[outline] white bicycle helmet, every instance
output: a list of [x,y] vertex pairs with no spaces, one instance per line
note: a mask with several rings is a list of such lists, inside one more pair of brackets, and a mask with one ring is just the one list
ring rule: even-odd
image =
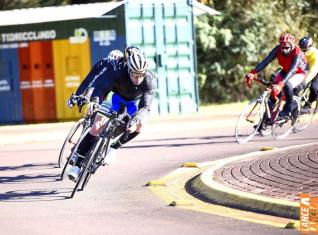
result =
[[135,52],[128,56],[127,61],[128,67],[132,72],[139,73],[143,73],[147,70],[148,64],[146,59],[144,55],[138,52]]
[[107,58],[111,60],[119,60],[119,59],[124,57],[124,54],[119,50],[113,50],[108,54]]

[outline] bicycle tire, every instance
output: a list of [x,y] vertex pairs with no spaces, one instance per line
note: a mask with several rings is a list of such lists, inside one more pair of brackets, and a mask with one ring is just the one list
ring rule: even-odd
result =
[[92,173],[88,172],[87,173],[84,178],[83,182],[80,189],[78,190],[83,191],[85,187],[88,183],[90,178],[91,178]]
[[[68,144],[72,144],[70,142],[70,140],[78,130],[84,123],[85,119],[83,118],[81,118],[72,128],[66,138],[63,144],[59,154],[58,163],[59,168],[61,168],[65,163],[66,162],[65,159],[67,159],[64,154],[66,148]],[[70,155],[72,152],[69,154],[65,154],[69,156],[71,156]]]
[[88,155],[85,157],[89,159],[85,159],[86,163],[83,169],[81,169],[80,173],[77,180],[70,197],[73,198],[78,189],[79,186],[84,178],[83,176],[86,176],[89,167],[92,163],[97,150],[99,149],[102,139],[100,138],[99,137],[95,144],[92,150],[90,150]]
[[272,131],[271,126],[267,126],[266,129],[264,129],[260,128],[260,132],[259,130],[260,135],[264,137],[267,136],[271,135]]
[[263,117],[260,125],[258,131],[260,135],[264,137],[270,135],[272,131],[271,127],[271,123],[270,125],[267,120],[269,119],[266,112],[264,112],[264,116]]
[[[103,161],[105,157],[110,144],[110,138],[107,138],[106,142],[101,144],[101,147],[99,147],[103,149],[97,149],[99,150],[95,153],[101,152],[102,156],[99,163],[96,162],[97,157],[96,153],[94,157],[94,162],[98,164],[96,170],[95,168],[95,173],[99,167],[101,162]],[[85,177],[84,178],[82,185],[80,189],[82,192],[86,186],[91,178],[92,172],[88,171]]]
[[296,114],[292,115],[294,117],[281,120],[279,120],[275,121],[272,127],[272,133],[273,137],[277,140],[286,138],[292,131],[297,120],[300,109],[300,102],[299,97],[294,96],[293,99],[293,103],[298,106],[296,108],[294,111]]
[[[84,136],[90,131],[90,128],[87,129],[83,132],[85,133],[82,133],[78,141],[74,147],[74,148],[71,154],[77,151],[79,143],[83,140]],[[70,158],[71,155],[67,158],[66,164],[65,162],[61,175],[61,179],[62,181],[65,177],[65,173],[67,172],[67,168],[70,166],[74,166],[69,164]]]
[[[311,106],[309,113],[305,114],[299,114],[295,124],[293,128],[293,132],[296,133],[302,131],[308,127],[312,122],[315,112],[316,114],[317,108],[317,102],[315,101]],[[300,103],[301,105],[302,108],[304,104],[303,100],[302,99]]]
[[259,128],[262,122],[263,117],[265,110],[264,103],[262,100],[258,99],[254,99],[247,104],[242,111],[237,121],[235,131],[235,136],[238,143],[246,143],[252,139],[258,131]]

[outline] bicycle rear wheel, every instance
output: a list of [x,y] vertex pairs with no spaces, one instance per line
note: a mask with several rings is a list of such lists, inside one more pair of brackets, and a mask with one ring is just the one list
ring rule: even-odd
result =
[[264,137],[270,135],[272,131],[270,122],[266,112],[264,112],[264,116],[263,117],[260,125],[258,129],[259,134]]
[[71,154],[73,149],[79,138],[83,130],[83,126],[85,119],[83,118],[81,118],[72,128],[69,133],[64,142],[60,151],[58,161],[58,165],[59,167],[63,167],[66,162]]
[[290,117],[283,119],[275,121],[272,127],[272,134],[275,139],[281,139],[285,138],[290,134],[294,127],[300,110],[300,103],[299,98],[294,96],[293,99],[293,111],[291,119]]
[[238,143],[245,143],[251,140],[257,132],[262,122],[263,116],[265,109],[264,104],[261,100],[257,99],[253,99],[255,100],[250,101],[244,108],[239,117],[236,125],[235,132],[236,139]]
[[70,159],[70,155],[71,157],[72,153],[77,151],[78,146],[85,136],[90,130],[90,128],[87,128],[84,132],[79,138],[79,139],[72,149],[71,153],[70,151],[68,158],[67,156],[67,160],[64,165],[61,175],[61,179],[62,181],[65,177],[66,172],[67,173],[69,168],[74,165],[75,165],[75,161],[72,166],[70,163],[69,165]]
[[[299,114],[297,119],[293,128],[293,132],[297,133],[305,129],[310,125],[317,110],[317,103],[316,101],[312,103],[311,108],[308,113],[300,114]],[[305,101],[302,99],[301,103],[301,107],[303,107],[305,105]]]
[[259,132],[261,136],[266,137],[264,136],[268,136],[270,135],[272,131],[271,126],[267,125],[265,125],[263,126],[265,127],[261,126]]

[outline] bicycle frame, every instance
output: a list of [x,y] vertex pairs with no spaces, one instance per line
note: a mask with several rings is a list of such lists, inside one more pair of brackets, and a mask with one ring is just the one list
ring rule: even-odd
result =
[[[277,134],[283,127],[290,119],[277,119],[278,115],[285,105],[285,101],[284,94],[280,93],[279,97],[273,96],[273,89],[272,82],[268,82],[263,80],[256,80],[260,83],[266,86],[266,89],[258,96],[247,104],[242,111],[237,121],[235,131],[236,140],[240,143],[245,143],[251,140],[258,131],[263,137],[271,133],[276,139],[283,135]],[[288,131],[285,133],[289,133],[289,129]],[[269,129],[269,125],[271,128]]]
[[[283,107],[285,103],[284,95],[281,92],[280,97],[273,97],[271,91],[272,93],[272,89],[270,87],[272,83],[262,80],[257,79],[256,81],[266,86],[267,86],[266,90],[258,97],[265,106],[266,119],[267,117],[269,121],[270,119],[270,124],[273,125],[276,119],[278,114]],[[269,99],[272,97],[275,101],[276,99],[276,103],[273,105],[272,110],[269,106]]]
[[[258,103],[265,106],[265,110],[266,118],[267,118],[272,121],[270,122],[273,124],[278,114],[280,109],[283,105],[285,101],[283,99],[279,99],[278,101],[278,105],[277,103],[271,111],[271,108],[269,106],[269,100],[271,91],[269,90],[265,90],[257,99]],[[246,120],[252,123],[253,123],[253,121],[248,119],[252,112],[253,112],[257,105],[257,103],[256,103],[253,108],[248,115],[247,114]],[[262,118],[261,123],[263,120]]]
[[[100,146],[99,153],[98,153],[101,157],[100,159],[96,158],[95,162],[95,164],[97,159],[98,167],[99,167],[103,161],[106,155],[111,139],[112,139],[115,137],[114,133],[117,127],[123,124],[126,124],[122,120],[117,118],[117,113],[113,113],[110,115],[107,114],[99,111],[96,112],[104,116],[109,118],[109,119],[106,124],[104,129],[103,129],[99,135],[99,138],[102,138],[102,141]],[[122,119],[124,117],[123,115]],[[96,167],[95,171],[97,169]],[[92,172],[93,173],[96,171]]]

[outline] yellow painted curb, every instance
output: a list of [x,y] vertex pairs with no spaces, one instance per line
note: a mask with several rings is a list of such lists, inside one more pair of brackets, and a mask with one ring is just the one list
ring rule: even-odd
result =
[[199,168],[198,163],[191,162],[187,162],[183,164],[182,167],[190,167]]
[[298,229],[299,227],[299,221],[295,222],[290,222],[286,224],[285,228],[288,229]]
[[268,151],[276,149],[275,147],[263,147],[259,150],[262,151]]
[[[199,174],[206,169],[198,168],[178,168],[176,171],[160,180],[164,181],[166,183],[166,187],[158,187],[152,186],[148,188],[166,203],[166,205],[173,206],[185,209],[192,210],[215,215],[227,217],[240,220],[282,228],[291,229],[299,221],[267,215],[259,214],[252,212],[245,211],[207,203],[195,198],[186,192],[184,186],[190,179]],[[178,174],[174,173],[178,171]]]
[[146,183],[146,186],[166,186],[166,183],[164,181],[160,180],[153,180],[155,181],[150,181]]
[[172,201],[169,205],[170,206],[186,206],[193,205],[193,202],[189,200],[174,200],[176,201]]

